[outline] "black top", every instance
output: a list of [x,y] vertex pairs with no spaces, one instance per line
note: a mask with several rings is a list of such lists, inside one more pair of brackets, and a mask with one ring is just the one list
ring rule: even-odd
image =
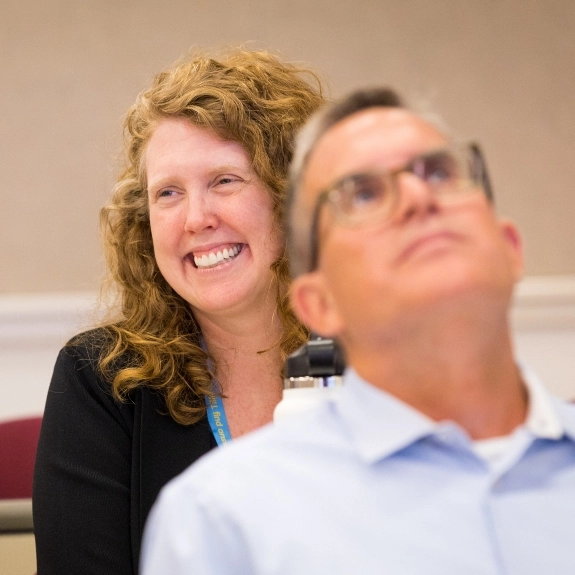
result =
[[161,396],[147,387],[138,388],[131,394],[129,402],[121,403],[113,398],[109,383],[105,382],[97,370],[99,347],[93,344],[102,336],[102,331],[94,330],[79,345],[67,346],[61,351],[57,360],[49,390],[38,448],[34,479],[33,506],[38,575],[137,575],[141,540],[145,521],[160,490],[167,482],[216,445],[206,418],[191,426],[181,426],[168,415]]

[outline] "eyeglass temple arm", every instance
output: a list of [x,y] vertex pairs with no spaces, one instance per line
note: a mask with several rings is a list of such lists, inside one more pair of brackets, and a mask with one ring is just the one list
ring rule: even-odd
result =
[[310,248],[310,261],[309,272],[313,271],[317,268],[319,252],[319,214],[321,209],[327,198],[327,193],[323,192],[318,198],[312,216],[310,234],[311,245]]
[[469,145],[473,158],[473,174],[476,181],[480,182],[484,190],[486,196],[491,203],[494,203],[494,196],[485,160],[478,142],[471,142]]

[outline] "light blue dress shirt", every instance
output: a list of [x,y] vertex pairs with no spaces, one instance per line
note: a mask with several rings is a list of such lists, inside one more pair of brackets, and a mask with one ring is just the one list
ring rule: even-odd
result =
[[352,370],[348,370],[341,396],[312,411],[258,431],[210,453],[167,486],[153,510],[144,536],[143,575],[357,575],[361,574],[428,575],[575,575],[575,407],[549,396],[531,374],[527,374],[530,408],[526,423],[496,449],[474,444],[462,429],[452,422],[436,423],[405,404],[360,379]]

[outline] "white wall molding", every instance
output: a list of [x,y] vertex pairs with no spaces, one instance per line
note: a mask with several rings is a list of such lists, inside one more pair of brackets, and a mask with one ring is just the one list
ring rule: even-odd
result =
[[562,276],[529,276],[517,285],[512,312],[512,322],[515,330],[532,329],[575,329],[575,275],[566,275]]
[[[51,338],[65,341],[78,330],[87,328],[93,323],[97,313],[96,308],[97,296],[96,292],[61,292],[57,293],[0,294],[0,345],[17,341],[22,343]],[[541,329],[558,328],[575,329],[575,275],[563,276],[529,276],[519,283],[516,290],[512,312],[512,322],[515,329]]]
[[[97,314],[97,294],[93,292],[69,292],[71,293],[0,294],[0,419],[42,412],[51,374],[58,351],[71,336],[93,324]],[[518,356],[536,369],[553,392],[563,397],[575,398],[575,275],[569,276],[537,276],[525,278],[517,287],[511,316]]]
[[60,293],[4,294],[0,294],[0,345],[18,343],[26,343],[49,339],[57,340],[63,343],[77,331],[91,325],[95,316],[97,296],[95,292],[64,292]]
[[0,295],[0,420],[42,413],[55,360],[60,349],[72,335],[90,326],[96,316],[96,294],[92,292],[63,293],[11,294]]

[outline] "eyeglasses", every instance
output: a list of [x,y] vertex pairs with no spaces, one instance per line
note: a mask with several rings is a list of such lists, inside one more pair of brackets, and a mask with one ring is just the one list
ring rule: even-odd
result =
[[402,167],[391,171],[370,172],[351,174],[338,181],[318,195],[312,217],[310,236],[311,272],[317,268],[319,253],[319,221],[321,210],[324,204],[330,205],[338,222],[347,227],[364,226],[374,223],[379,224],[393,218],[400,194],[400,189],[397,182],[398,176],[403,173],[413,174],[425,183],[433,193],[439,196],[455,198],[480,188],[491,202],[493,197],[485,163],[479,147],[475,142],[462,146],[450,146],[419,155]]

